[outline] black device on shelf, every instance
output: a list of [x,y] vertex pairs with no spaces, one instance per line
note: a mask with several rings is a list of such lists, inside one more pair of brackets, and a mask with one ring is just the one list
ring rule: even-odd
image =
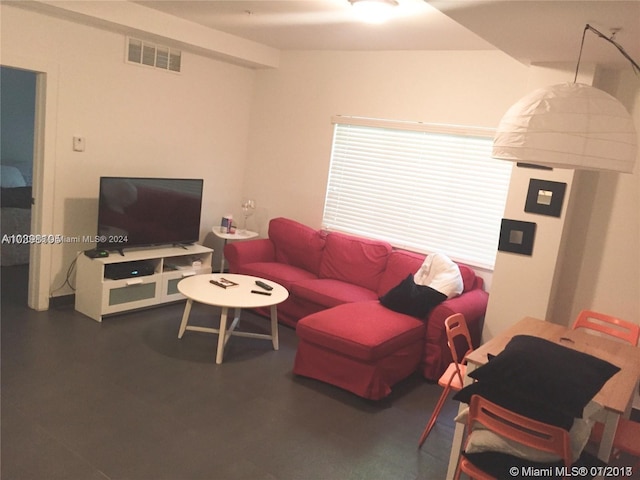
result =
[[105,265],[105,270],[104,275],[106,279],[116,280],[128,278],[132,278],[153,275],[155,271],[154,263],[147,261],[133,261],[131,262],[125,262]]
[[109,256],[109,255],[108,251],[99,249],[91,249],[89,250],[85,250],[84,253],[87,257],[94,259],[95,258],[105,258]]
[[199,241],[203,186],[203,179],[122,177],[101,177],[98,207],[98,223],[97,250],[122,250],[126,248],[161,245],[185,245]]

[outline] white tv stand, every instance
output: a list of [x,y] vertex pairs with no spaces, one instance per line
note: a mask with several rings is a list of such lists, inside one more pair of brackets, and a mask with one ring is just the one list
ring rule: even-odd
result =
[[[185,298],[177,289],[177,283],[183,278],[198,274],[211,273],[212,249],[199,245],[190,245],[183,247],[166,247],[135,250],[125,250],[123,255],[116,252],[105,258],[90,258],[83,254],[79,255],[77,262],[75,309],[100,323],[104,315],[112,314],[181,300]],[[153,269],[153,274],[144,276],[114,280],[105,277],[105,266],[112,264],[121,264],[145,260]],[[201,265],[193,264],[199,260]]]

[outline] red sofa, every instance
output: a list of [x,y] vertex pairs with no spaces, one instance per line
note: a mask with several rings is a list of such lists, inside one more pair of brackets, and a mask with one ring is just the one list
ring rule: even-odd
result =
[[488,295],[483,289],[483,280],[468,266],[458,264],[465,288],[462,294],[444,301],[433,308],[426,318],[418,318],[393,311],[381,305],[379,298],[419,269],[425,259],[424,255],[392,248],[388,243],[333,232],[327,233],[285,218],[270,220],[268,238],[226,244],[224,253],[231,272],[257,276],[278,282],[290,291],[290,297],[278,307],[279,322],[295,328],[300,338],[293,373],[318,379],[346,389],[366,398],[379,399],[389,394],[392,385],[418,369],[426,379],[436,382],[451,361],[443,321],[454,313],[464,313],[475,345],[479,344]]

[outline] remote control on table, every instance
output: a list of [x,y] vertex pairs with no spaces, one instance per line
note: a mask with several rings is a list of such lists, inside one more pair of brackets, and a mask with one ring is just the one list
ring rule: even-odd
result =
[[258,286],[268,291],[270,291],[274,288],[273,287],[259,280],[256,280],[255,283]]
[[267,292],[255,290],[251,290],[251,293],[257,294],[270,296],[272,294],[269,292]]

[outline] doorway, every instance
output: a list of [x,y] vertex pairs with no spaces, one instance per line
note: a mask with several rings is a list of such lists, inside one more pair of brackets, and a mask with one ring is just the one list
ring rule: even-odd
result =
[[11,286],[26,292],[28,284],[29,245],[28,236],[31,232],[32,189],[33,183],[36,76],[35,72],[1,66],[0,71],[0,123],[3,127],[0,131],[0,160],[1,168],[0,181],[2,189],[0,231],[2,246],[0,262],[5,280],[10,279]]
[[[35,90],[33,120],[33,143],[31,184],[32,206],[29,232],[39,234],[53,232],[53,207],[56,154],[55,146],[57,129],[56,125],[59,72],[59,66],[46,60],[22,57],[3,52],[2,67],[23,71],[35,76]],[[52,245],[29,243],[27,305],[36,310],[47,310],[49,305],[51,274]]]

